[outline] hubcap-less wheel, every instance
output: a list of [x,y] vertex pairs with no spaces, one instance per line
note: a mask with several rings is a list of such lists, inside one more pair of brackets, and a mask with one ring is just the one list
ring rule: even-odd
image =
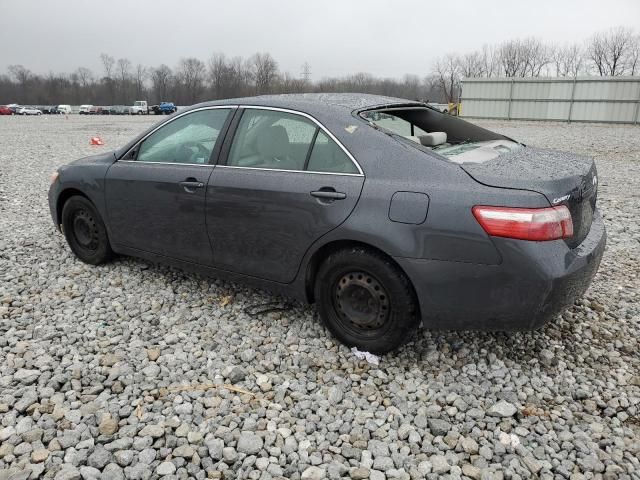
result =
[[417,300],[410,281],[394,261],[382,253],[362,246],[351,246],[330,253],[320,264],[315,279],[314,296],[320,316],[332,334],[349,347],[353,347],[376,354],[386,353],[396,348],[403,343],[415,329],[419,320]]
[[99,240],[99,232],[95,221],[89,213],[84,210],[78,210],[73,217],[73,228],[72,233],[75,239],[80,246],[88,250],[94,251],[98,248]]
[[99,213],[89,199],[83,196],[75,195],[66,200],[63,206],[61,218],[62,230],[71,249],[76,256],[85,263],[96,265],[106,262],[113,254],[104,224]]
[[389,317],[389,298],[387,292],[378,280],[370,274],[360,271],[354,271],[343,275],[335,285],[335,305],[337,313],[345,328],[358,333],[365,333],[383,328]]

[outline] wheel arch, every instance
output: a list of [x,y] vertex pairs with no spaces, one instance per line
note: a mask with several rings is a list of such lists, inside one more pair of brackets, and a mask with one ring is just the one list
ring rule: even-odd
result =
[[95,205],[91,198],[83,192],[76,188],[70,187],[61,191],[57,198],[56,205],[56,219],[57,225],[61,225],[62,221],[62,212],[64,205],[71,197],[76,196],[81,196],[85,198],[93,204]]
[[389,255],[383,250],[368,243],[355,240],[334,240],[323,245],[314,252],[307,264],[305,276],[305,294],[307,302],[311,304],[315,302],[314,293],[314,288],[316,276],[319,268],[323,261],[331,254],[339,250],[355,247],[360,247],[374,252],[385,257],[401,271],[407,279],[410,285],[416,300],[416,307],[418,310],[418,315],[420,315],[420,307],[415,287],[411,279],[404,269]]

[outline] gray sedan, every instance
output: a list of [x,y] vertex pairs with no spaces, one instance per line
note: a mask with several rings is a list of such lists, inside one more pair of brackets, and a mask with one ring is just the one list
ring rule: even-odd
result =
[[506,330],[538,328],[584,293],[596,271],[604,250],[606,234],[596,206],[597,174],[592,159],[532,147],[442,113],[424,104],[396,98],[349,94],[304,94],[233,99],[196,105],[169,117],[118,150],[82,159],[60,168],[52,177],[49,200],[52,217],[78,259],[91,264],[106,263],[114,254],[131,255],[242,282],[316,304],[322,321],[342,343],[381,354],[402,345],[420,324],[432,329],[479,329]]

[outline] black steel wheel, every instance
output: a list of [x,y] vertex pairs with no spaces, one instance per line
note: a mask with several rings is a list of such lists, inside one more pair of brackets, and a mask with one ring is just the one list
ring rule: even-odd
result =
[[359,349],[375,353],[385,353],[394,349],[403,344],[418,324],[418,310],[414,291],[408,279],[392,260],[377,252],[360,247],[355,247],[333,253],[327,257],[318,270],[314,292],[318,310],[323,321],[335,337],[348,346],[355,346]]
[[334,308],[345,329],[352,329],[357,332],[363,333],[369,331],[373,331],[383,328],[389,319],[389,297],[383,285],[370,273],[363,271],[352,271],[344,274],[335,284]]
[[72,196],[65,202],[62,212],[62,224],[65,237],[73,253],[83,262],[95,265],[103,263],[110,259],[113,253],[110,246],[105,226],[98,212],[93,205],[87,198],[80,196]]

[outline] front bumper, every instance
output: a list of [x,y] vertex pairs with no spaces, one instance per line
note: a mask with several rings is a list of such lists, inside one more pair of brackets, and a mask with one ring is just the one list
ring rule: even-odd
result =
[[55,182],[51,184],[48,194],[48,201],[50,213],[54,224],[57,230],[60,231],[59,218],[60,218],[57,209],[57,199],[59,195],[60,189],[60,183],[58,179]]
[[600,214],[596,210],[589,234],[578,247],[571,249],[561,240],[546,242],[535,242],[498,238],[492,238],[502,257],[500,265],[482,265],[466,263],[404,258],[394,258],[412,281],[418,297],[424,326],[431,329],[464,330],[530,330],[538,328],[551,319],[566,306],[570,305],[586,291],[598,269],[606,245],[606,231]]

